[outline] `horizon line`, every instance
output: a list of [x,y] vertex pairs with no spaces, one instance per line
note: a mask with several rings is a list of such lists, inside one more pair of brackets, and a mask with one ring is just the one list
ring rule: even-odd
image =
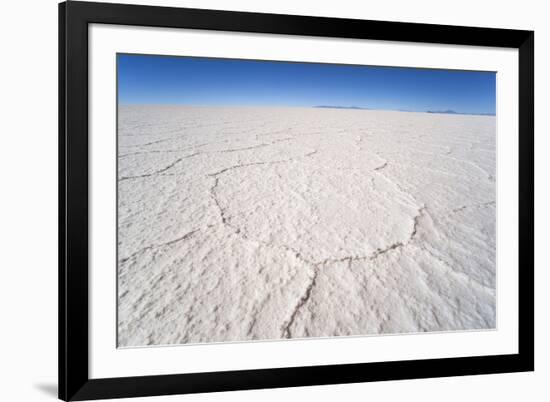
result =
[[232,104],[199,104],[177,103],[154,103],[137,102],[133,103],[118,103],[117,106],[179,106],[203,108],[271,108],[292,108],[323,109],[354,110],[387,111],[414,113],[443,114],[458,115],[492,116],[496,117],[496,113],[487,113],[465,112],[456,111],[452,109],[428,110],[416,110],[394,109],[375,108],[352,105],[348,106],[342,105],[286,105],[274,104],[270,105]]

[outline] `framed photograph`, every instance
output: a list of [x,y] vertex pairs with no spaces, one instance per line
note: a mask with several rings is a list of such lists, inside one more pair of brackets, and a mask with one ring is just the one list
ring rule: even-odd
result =
[[534,252],[533,247],[534,32],[527,31],[69,1],[59,6],[59,397],[65,401],[526,371],[534,370]]

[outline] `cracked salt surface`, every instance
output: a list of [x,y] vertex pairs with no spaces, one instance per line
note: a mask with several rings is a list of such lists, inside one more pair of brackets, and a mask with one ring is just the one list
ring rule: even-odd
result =
[[458,330],[495,328],[495,273],[496,269],[495,202],[495,117],[339,109],[203,108],[172,106],[122,106],[119,110],[118,191],[118,343],[121,347],[151,345]]

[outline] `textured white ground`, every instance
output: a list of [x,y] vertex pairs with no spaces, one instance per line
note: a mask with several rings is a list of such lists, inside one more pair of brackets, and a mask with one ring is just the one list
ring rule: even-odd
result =
[[495,210],[496,126],[495,117],[359,110],[300,108],[199,108],[176,106],[122,106],[119,110],[118,159],[118,279],[119,293],[118,346],[231,341],[495,328]]

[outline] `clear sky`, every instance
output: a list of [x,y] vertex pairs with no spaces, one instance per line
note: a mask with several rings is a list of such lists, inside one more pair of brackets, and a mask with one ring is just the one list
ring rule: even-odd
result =
[[494,114],[496,107],[496,74],[492,72],[474,72],[443,70],[367,66],[352,66],[328,64],[180,57],[118,54],[118,67],[119,103],[124,104],[180,104],[205,106],[216,105],[261,106],[351,106],[378,109],[421,111],[437,111],[452,110],[459,113]]

